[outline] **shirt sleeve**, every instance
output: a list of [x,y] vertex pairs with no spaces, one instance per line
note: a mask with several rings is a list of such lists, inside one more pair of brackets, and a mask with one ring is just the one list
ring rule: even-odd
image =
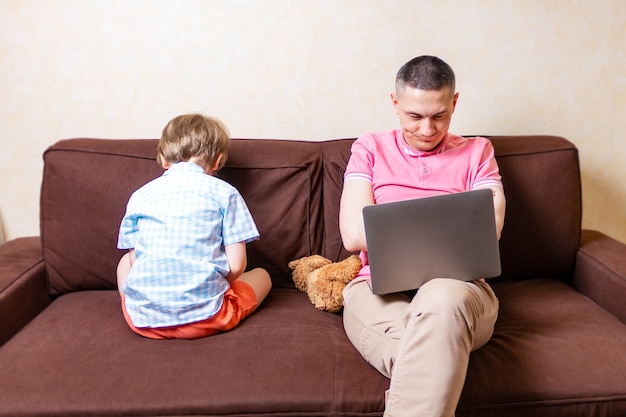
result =
[[344,182],[350,180],[355,179],[364,180],[372,183],[373,179],[373,168],[374,156],[373,147],[374,141],[371,135],[366,134],[357,139],[351,146],[351,155],[347,164],[345,173],[344,174]]
[[484,146],[482,150],[482,154],[479,166],[474,179],[472,189],[485,188],[495,186],[503,188],[503,186],[499,169],[495,156],[495,152],[492,143],[488,139],[484,139]]
[[224,212],[224,216],[222,228],[223,244],[228,245],[243,242],[247,243],[259,238],[259,233],[251,214],[243,198],[238,191],[235,190],[230,194],[228,203]]

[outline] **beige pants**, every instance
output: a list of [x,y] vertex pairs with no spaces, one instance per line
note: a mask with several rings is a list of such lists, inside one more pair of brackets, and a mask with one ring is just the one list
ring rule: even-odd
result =
[[392,380],[386,396],[385,417],[453,417],[465,380],[470,352],[486,344],[492,335],[498,312],[498,300],[488,284],[479,281],[467,282],[450,279],[435,279],[423,285],[412,300],[404,294],[394,294],[383,296],[373,295],[366,281],[353,281],[344,289],[344,325],[347,336],[364,358],[381,373]]

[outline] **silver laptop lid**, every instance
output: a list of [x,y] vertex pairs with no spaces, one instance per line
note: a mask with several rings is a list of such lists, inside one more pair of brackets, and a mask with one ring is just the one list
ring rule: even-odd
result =
[[435,278],[452,278],[466,281],[499,276],[501,269],[492,193],[489,188],[473,191],[367,206],[363,210],[370,268],[372,292],[380,294],[416,289],[429,280]]

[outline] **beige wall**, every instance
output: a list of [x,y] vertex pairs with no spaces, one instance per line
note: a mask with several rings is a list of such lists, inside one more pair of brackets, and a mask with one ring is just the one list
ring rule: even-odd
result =
[[427,53],[443,57],[457,72],[460,100],[451,130],[460,134],[552,134],[566,136],[579,147],[583,173],[584,227],[600,229],[626,242],[626,157],[621,120],[626,113],[626,2],[619,0],[486,0],[464,1],[442,0],[299,0],[142,1],[120,0],[34,1],[0,0],[0,211],[6,238],[38,234],[38,199],[44,149],[58,139],[72,137],[138,138],[157,137],[166,120],[183,112],[200,111],[218,116],[229,126],[234,137],[324,139],[357,136],[365,131],[389,129],[397,125],[388,97],[397,67],[414,56]]

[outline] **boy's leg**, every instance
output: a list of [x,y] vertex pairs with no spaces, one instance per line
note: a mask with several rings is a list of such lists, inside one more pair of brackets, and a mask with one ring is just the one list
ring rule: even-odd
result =
[[261,268],[255,268],[255,269],[245,272],[238,278],[238,280],[246,283],[251,286],[256,296],[257,306],[258,307],[270,292],[272,285],[271,279],[267,271]]

